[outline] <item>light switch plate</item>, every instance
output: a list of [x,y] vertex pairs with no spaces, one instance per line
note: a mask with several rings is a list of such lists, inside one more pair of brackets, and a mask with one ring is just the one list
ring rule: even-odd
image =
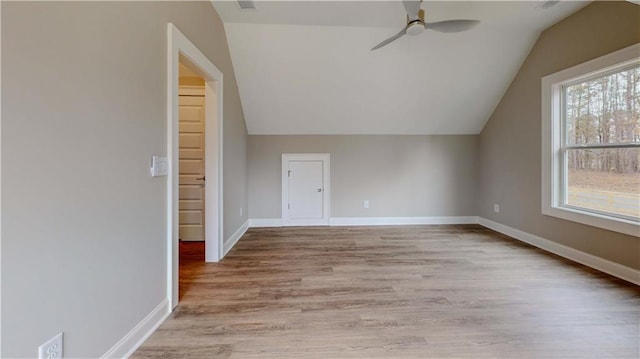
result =
[[151,175],[154,177],[163,176],[167,176],[168,174],[168,158],[166,157],[162,157],[153,155],[152,158],[151,171]]
[[60,333],[55,336],[43,344],[38,348],[38,359],[63,359],[63,333]]

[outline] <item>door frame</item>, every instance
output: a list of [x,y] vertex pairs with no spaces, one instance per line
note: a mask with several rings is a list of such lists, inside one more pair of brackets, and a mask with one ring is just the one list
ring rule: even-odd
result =
[[[281,208],[283,226],[306,226],[329,225],[330,211],[330,154],[282,154],[282,164],[281,168],[282,172],[282,189],[281,193],[282,197]],[[306,161],[323,161],[323,218],[318,220],[312,219],[290,219],[288,211],[289,197],[288,164],[291,160]]]
[[178,188],[179,180],[178,166],[179,151],[179,62],[181,57],[195,66],[199,71],[205,81],[205,174],[207,178],[205,189],[205,262],[218,262],[223,256],[223,128],[223,74],[173,23],[168,23],[167,30],[167,150],[169,161],[167,183],[167,298],[172,309],[178,304],[178,261],[179,257],[178,238],[179,221],[178,216],[179,192]]

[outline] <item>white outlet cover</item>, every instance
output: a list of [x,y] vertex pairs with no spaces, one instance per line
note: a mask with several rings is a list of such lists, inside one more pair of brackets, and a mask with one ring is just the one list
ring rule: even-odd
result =
[[61,332],[49,340],[38,347],[38,359],[63,359],[63,333]]

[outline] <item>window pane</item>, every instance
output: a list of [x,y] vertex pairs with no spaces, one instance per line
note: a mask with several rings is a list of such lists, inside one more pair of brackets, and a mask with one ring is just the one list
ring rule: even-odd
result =
[[583,208],[640,218],[640,148],[623,148],[621,149],[576,149],[567,151],[567,204]]
[[565,115],[566,125],[565,132],[567,145],[627,143],[633,142],[640,143],[640,65],[623,71],[589,80],[584,82],[564,87]]

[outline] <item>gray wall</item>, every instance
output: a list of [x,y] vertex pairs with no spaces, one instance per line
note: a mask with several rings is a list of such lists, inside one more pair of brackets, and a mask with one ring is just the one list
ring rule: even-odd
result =
[[[463,216],[476,215],[476,192],[478,136],[369,136],[365,135],[283,136],[250,135],[248,145],[249,183],[249,218],[281,218],[281,154],[286,153],[329,153],[331,157],[331,217],[412,217],[435,216]],[[370,209],[364,209],[362,202],[367,198],[370,202]]]
[[37,346],[60,331],[65,331],[65,357],[99,357],[126,334],[166,297],[166,178],[150,178],[149,162],[151,154],[166,154],[166,68],[167,22],[173,22],[224,74],[224,160],[225,238],[247,220],[239,217],[239,207],[247,207],[246,156],[246,131],[223,26],[210,2],[1,2],[2,10],[2,350],[1,357],[36,357]]
[[[640,41],[640,6],[622,1],[593,3],[543,32],[505,95],[481,133],[480,140],[480,191],[479,212],[481,216],[603,258],[635,268],[640,268],[640,242],[637,238],[547,216],[541,215],[541,77],[631,45]],[[500,203],[502,211],[498,214],[492,213],[493,203]]]

